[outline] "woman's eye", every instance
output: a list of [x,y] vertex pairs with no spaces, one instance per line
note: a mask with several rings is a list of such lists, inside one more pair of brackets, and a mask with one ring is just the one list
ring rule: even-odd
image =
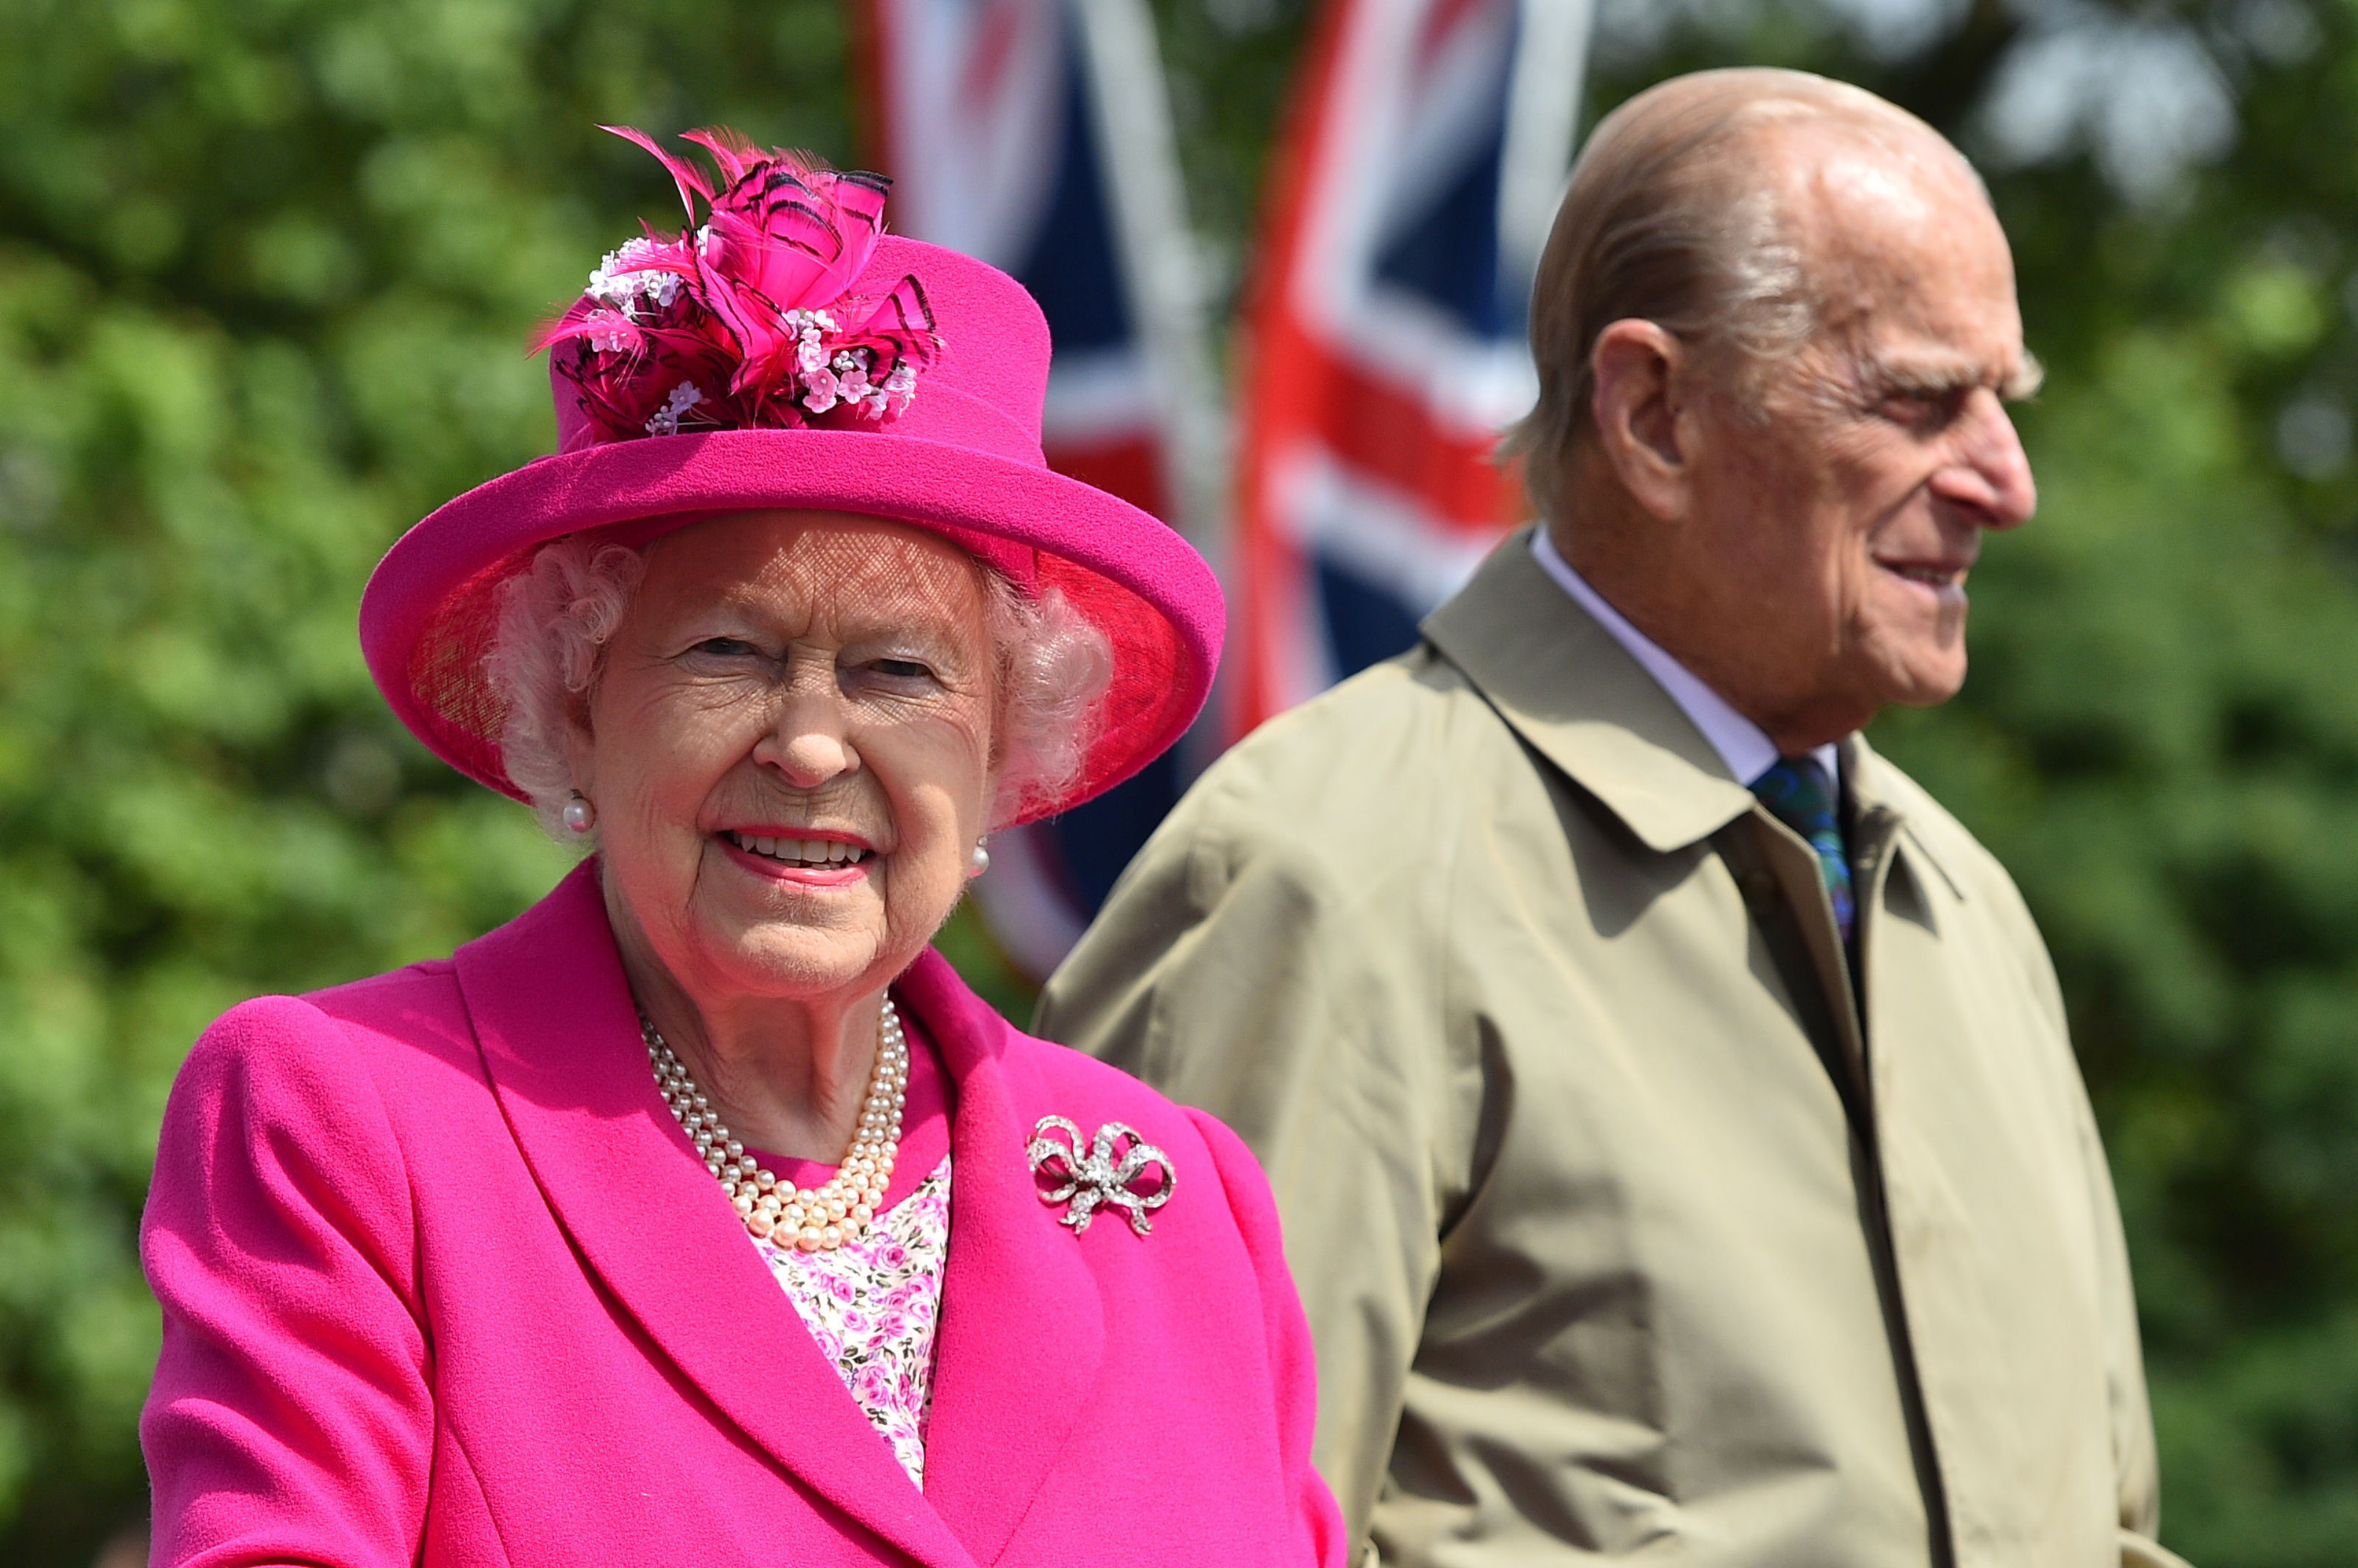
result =
[[915,660],[886,658],[874,661],[871,667],[880,675],[897,679],[916,679],[925,677],[933,674],[928,665]]
[[754,654],[759,651],[751,643],[741,639],[723,636],[706,639],[697,644],[694,651],[719,657],[743,657]]

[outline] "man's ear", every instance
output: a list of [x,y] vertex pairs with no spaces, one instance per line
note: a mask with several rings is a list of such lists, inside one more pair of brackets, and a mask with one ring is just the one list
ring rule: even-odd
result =
[[1624,487],[1650,513],[1668,522],[1682,514],[1687,506],[1695,426],[1682,393],[1691,356],[1677,338],[1654,321],[1626,318],[1610,323],[1599,333],[1591,354],[1595,416],[1601,451]]

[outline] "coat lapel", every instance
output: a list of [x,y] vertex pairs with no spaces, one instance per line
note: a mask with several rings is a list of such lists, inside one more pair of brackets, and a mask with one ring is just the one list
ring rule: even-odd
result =
[[[658,1349],[730,1422],[846,1516],[928,1568],[967,1568],[972,1561],[911,1483],[806,1332],[655,1090],[590,861],[520,919],[459,950],[455,966],[492,1081],[514,1137],[552,1209],[587,1262]],[[966,1167],[959,1167],[957,1200],[965,1201]]]
[[967,988],[940,956],[928,950],[895,987],[903,1004],[929,1030],[957,1086],[951,1229],[927,1440],[926,1497],[980,1564],[998,1561],[1049,1472],[1073,1442],[1091,1401],[1107,1341],[1102,1303],[1081,1243],[1040,1200],[1025,1152],[1036,1119],[1055,1110],[1020,1037]]
[[1725,762],[1661,685],[1599,623],[1547,576],[1531,554],[1530,528],[1518,531],[1487,557],[1466,587],[1424,621],[1422,630],[1530,745],[1607,807],[1650,849],[1664,854],[1694,845],[1754,808],[1749,788],[1729,776]]

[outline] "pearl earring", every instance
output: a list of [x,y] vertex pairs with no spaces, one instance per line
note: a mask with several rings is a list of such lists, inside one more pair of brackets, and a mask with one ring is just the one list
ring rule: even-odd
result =
[[990,863],[990,856],[984,841],[979,840],[969,853],[970,875],[979,877],[987,871]]
[[596,810],[594,806],[577,790],[561,810],[561,819],[567,828],[577,836],[588,834],[596,822]]

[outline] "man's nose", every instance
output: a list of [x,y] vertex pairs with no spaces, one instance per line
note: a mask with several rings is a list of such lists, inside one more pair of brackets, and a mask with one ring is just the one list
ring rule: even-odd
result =
[[2037,509],[2037,490],[2028,457],[2011,418],[1996,395],[1985,390],[1974,394],[1978,406],[1972,411],[1969,427],[1955,457],[1933,477],[1933,492],[1942,500],[1969,514],[1979,526],[2000,529],[2014,527],[2028,520]]

